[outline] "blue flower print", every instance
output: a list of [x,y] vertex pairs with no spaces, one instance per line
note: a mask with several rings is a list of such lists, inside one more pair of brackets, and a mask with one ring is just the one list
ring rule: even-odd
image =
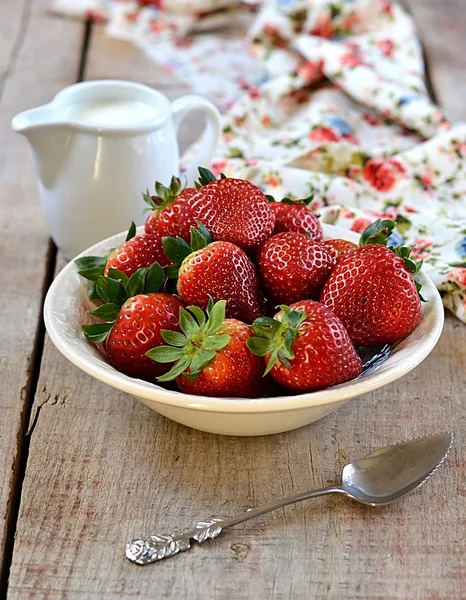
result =
[[338,117],[329,116],[325,118],[325,123],[331,127],[335,129],[342,135],[349,135],[353,133],[353,130],[349,123],[343,118]]
[[391,235],[388,238],[388,246],[392,247],[396,247],[402,244],[403,244],[404,240],[402,236],[396,231],[393,231]]
[[466,258],[466,236],[465,236],[456,244],[455,249],[456,253],[462,258]]

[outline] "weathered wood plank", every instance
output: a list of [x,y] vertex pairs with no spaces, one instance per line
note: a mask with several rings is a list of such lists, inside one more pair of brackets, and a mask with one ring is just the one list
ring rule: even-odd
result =
[[464,99],[466,92],[466,42],[464,33],[466,29],[466,6],[463,0],[448,0],[441,2],[434,0],[404,0],[419,27],[426,52],[431,80],[435,89],[438,102],[442,105],[451,119],[465,120],[466,116]]
[[47,268],[48,234],[39,204],[36,179],[30,154],[26,142],[11,131],[10,121],[15,112],[46,101],[60,88],[71,81],[76,73],[81,27],[75,23],[49,23],[45,13],[48,0],[8,0],[0,3],[0,269],[2,273],[0,328],[2,335],[0,356],[0,565],[5,549],[7,524],[12,515],[18,468],[19,453],[27,414],[28,388],[30,381],[35,339],[41,312],[42,289]]
[[[461,368],[466,360],[466,329],[450,317],[438,349],[414,374],[387,388],[353,401],[321,422],[291,433],[268,437],[244,439],[215,436],[188,429],[160,417],[130,397],[110,389],[78,372],[47,342],[36,402],[42,406],[32,440],[12,570],[9,597],[68,597],[130,598],[134,596],[172,598],[234,600],[248,598],[300,599],[317,598],[401,599],[460,598],[466,594],[464,564],[464,501],[466,490],[460,473],[464,471],[465,441],[464,412],[458,390],[463,384]],[[375,510],[330,498],[300,504],[225,533],[214,543],[193,549],[185,555],[142,569],[127,562],[123,555],[124,541],[140,533],[169,531],[176,526],[187,527],[197,519],[215,514],[232,515],[235,511],[282,495],[321,486],[334,479],[345,460],[363,455],[376,446],[442,429],[456,432],[456,450],[440,472],[419,492],[388,508]]]
[[[435,353],[408,377],[380,391],[355,400],[321,422],[291,433],[268,437],[244,439],[215,436],[188,429],[160,417],[130,397],[105,387],[76,370],[46,341],[36,403],[39,412],[31,442],[10,581],[9,598],[112,598],[152,597],[230,600],[267,598],[296,600],[356,598],[360,600],[446,599],[466,597],[465,546],[464,536],[466,487],[461,475],[465,469],[466,431],[464,407],[459,390],[463,389],[466,354],[466,328],[451,317]],[[136,535],[188,526],[212,513],[232,515],[235,511],[282,495],[321,486],[333,480],[346,460],[361,456],[377,446],[443,429],[455,431],[456,443],[451,458],[424,488],[401,503],[376,511],[329,497],[291,507],[256,522],[250,522],[222,535],[216,542],[193,549],[188,553],[144,569],[129,564],[123,556],[124,541]],[[161,88],[154,65],[146,72],[134,56],[125,68],[114,41],[110,57],[95,49],[106,39],[97,37],[92,40],[88,76],[134,78]]]

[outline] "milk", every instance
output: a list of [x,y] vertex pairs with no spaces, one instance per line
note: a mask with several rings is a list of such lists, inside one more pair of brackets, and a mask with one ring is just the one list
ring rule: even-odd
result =
[[92,125],[114,126],[123,125],[134,125],[153,120],[159,113],[156,107],[142,101],[132,100],[117,99],[115,100],[97,100],[90,102],[79,104],[71,105],[67,112],[68,118]]

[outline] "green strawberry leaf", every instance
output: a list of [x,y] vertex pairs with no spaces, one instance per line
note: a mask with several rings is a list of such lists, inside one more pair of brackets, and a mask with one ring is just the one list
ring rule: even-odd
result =
[[[217,353],[222,351],[229,343],[231,339],[230,334],[221,334],[221,328],[224,323],[226,301],[220,301],[213,305],[211,312],[208,316],[198,307],[190,306],[187,310],[181,307],[179,313],[179,322],[182,333],[162,329],[161,336],[168,345],[163,347],[165,351],[155,348],[148,352],[147,356],[159,362],[170,362],[168,357],[176,357],[177,362],[168,372],[160,377],[157,381],[170,381],[182,374],[189,379],[195,379],[214,359]],[[175,351],[168,354],[167,348],[171,348]]]
[[154,264],[147,268],[146,272],[144,288],[144,293],[155,293],[159,291],[165,279],[165,275],[163,269],[158,263],[154,263]]
[[108,277],[100,276],[97,281],[96,286],[96,290],[100,298],[107,303],[114,303],[120,306],[125,302],[128,296],[125,288],[121,282]]
[[143,212],[145,213],[147,212],[151,212],[157,209],[157,205],[154,198],[150,193],[148,189],[147,188],[146,192],[143,192],[143,199],[147,207]]
[[214,359],[216,355],[216,351],[213,349],[202,348],[199,353],[195,355],[190,364],[190,370],[192,375],[198,374],[206,367],[211,364]]
[[212,182],[217,180],[214,174],[209,170],[205,168],[201,167],[198,168],[199,174],[199,183],[201,187],[206,185]]
[[361,236],[359,244],[361,246],[368,244],[377,244],[387,246],[388,237],[389,237],[396,225],[395,221],[378,219],[365,229]]
[[112,268],[110,268],[108,272],[107,276],[118,281],[119,281],[126,287],[127,284],[129,279],[127,275],[124,273],[116,269]]
[[172,346],[179,347],[184,347],[188,342],[188,338],[181,333],[169,330],[162,330],[161,335],[164,340],[168,344]]
[[246,343],[249,350],[254,354],[258,356],[264,356],[269,355],[264,375],[267,375],[278,360],[286,368],[291,368],[290,360],[294,358],[293,344],[299,332],[299,328],[305,320],[307,316],[305,312],[300,310],[292,310],[286,305],[279,305],[282,312],[280,321],[269,317],[261,317],[255,320],[251,328],[255,336],[248,339]]
[[222,326],[225,320],[226,304],[226,300],[221,300],[214,304],[209,314],[209,319],[207,325],[205,329],[207,337],[217,332]]
[[192,226],[190,229],[191,236],[190,241],[191,250],[194,252],[201,249],[205,248],[207,244],[205,239],[202,234],[199,230]]
[[208,336],[204,343],[204,347],[208,350],[220,350],[227,346],[231,339],[231,336],[228,334],[224,334],[222,335],[216,335]]
[[131,239],[135,237],[136,233],[136,226],[134,222],[131,222],[131,224],[127,233],[127,235],[125,241],[129,241]]
[[103,324],[81,325],[86,338],[93,343],[100,343],[104,341],[107,337],[109,333],[113,326],[113,323],[101,323]]
[[250,337],[246,343],[248,348],[254,355],[259,356],[264,356],[270,353],[274,348],[273,340],[269,340],[258,337]]
[[205,325],[206,321],[206,317],[204,311],[200,308],[196,306],[188,306],[187,309],[193,314],[201,328]]
[[180,375],[188,368],[191,361],[189,357],[182,356],[169,371],[156,379],[160,382],[166,382],[171,381],[175,379]]
[[145,288],[145,281],[147,270],[145,267],[141,267],[130,277],[127,286],[127,291],[128,297],[133,297],[144,292]]
[[153,360],[162,363],[167,363],[174,362],[181,358],[183,354],[183,348],[176,348],[169,346],[158,346],[148,351],[145,355]]
[[88,313],[104,321],[110,322],[114,322],[118,316],[121,306],[117,304],[113,303],[107,303],[100,306],[95,309],[88,311]]
[[87,256],[76,259],[75,262],[78,268],[78,274],[83,277],[91,281],[97,281],[99,276],[103,275],[105,267],[107,260],[105,257],[95,256]]
[[88,298],[91,300],[95,300],[100,299],[96,289],[96,282],[92,282],[91,286],[89,287],[88,294]]
[[193,252],[190,246],[186,241],[179,237],[174,238],[172,237],[163,237],[162,242],[164,251],[167,257],[176,265],[180,265],[187,256]]
[[193,337],[199,330],[199,325],[191,314],[184,309],[185,308],[180,307],[179,317],[179,321],[180,327],[183,333],[188,337]]

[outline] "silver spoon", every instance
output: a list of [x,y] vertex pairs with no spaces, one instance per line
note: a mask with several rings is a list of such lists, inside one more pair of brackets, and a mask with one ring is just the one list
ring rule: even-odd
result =
[[170,534],[152,535],[145,539],[134,540],[126,544],[126,558],[139,565],[146,565],[174,555],[191,547],[190,541],[194,540],[199,543],[216,537],[225,529],[296,502],[333,493],[343,495],[365,505],[378,506],[390,504],[423,484],[445,460],[454,439],[450,432],[415,439],[379,449],[361,459],[347,465],[343,468],[341,485],[328,487],[287,497],[260,507],[250,509],[238,516],[224,519],[215,517],[197,523],[194,529]]

